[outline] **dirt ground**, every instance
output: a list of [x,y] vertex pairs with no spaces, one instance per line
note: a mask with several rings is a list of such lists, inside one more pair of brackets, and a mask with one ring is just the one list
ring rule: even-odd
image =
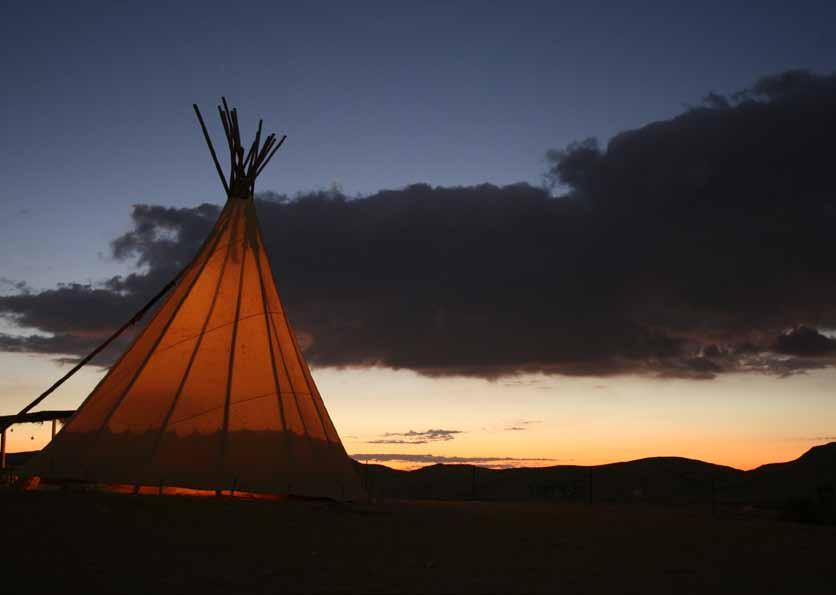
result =
[[375,505],[343,505],[321,502],[270,502],[191,497],[0,491],[3,529],[0,563],[0,583],[8,593],[72,592],[237,594],[242,593],[582,593],[594,594],[836,593],[836,527],[734,518],[714,519],[706,509],[647,508],[636,505],[610,505],[454,502],[391,502]]

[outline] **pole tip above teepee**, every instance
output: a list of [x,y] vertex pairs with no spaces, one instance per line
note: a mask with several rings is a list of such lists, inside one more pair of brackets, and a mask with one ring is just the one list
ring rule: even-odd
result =
[[198,105],[192,104],[218,174],[228,198],[248,199],[253,197],[255,180],[269,162],[286,139],[286,134],[277,140],[277,135],[273,133],[269,134],[262,143],[261,137],[263,121],[259,120],[258,128],[254,139],[246,154],[241,143],[240,130],[236,108],[230,109],[225,97],[221,97],[222,104],[217,107],[226,138],[230,155],[230,164],[229,177],[225,176]]

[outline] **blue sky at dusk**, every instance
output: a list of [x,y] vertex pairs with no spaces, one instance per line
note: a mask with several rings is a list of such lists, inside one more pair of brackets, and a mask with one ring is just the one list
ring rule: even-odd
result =
[[[3,227],[16,255],[2,265],[7,277],[27,277],[38,286],[73,279],[95,279],[106,264],[95,257],[125,225],[128,207],[138,201],[183,206],[223,200],[190,111],[194,101],[211,111],[221,93],[230,96],[250,119],[260,116],[289,136],[285,152],[259,182],[261,189],[293,194],[338,183],[351,195],[423,181],[435,185],[541,182],[545,150],[594,135],[604,139],[619,131],[672,115],[712,90],[734,92],[764,74],[797,67],[830,72],[836,56],[836,43],[828,32],[835,13],[830,3],[738,2],[693,3],[473,2],[244,3],[254,17],[230,20],[224,3],[46,3],[10,4],[2,28],[4,90],[2,117]],[[53,273],[43,269],[47,259],[53,261]],[[83,235],[71,229],[83,221]]]

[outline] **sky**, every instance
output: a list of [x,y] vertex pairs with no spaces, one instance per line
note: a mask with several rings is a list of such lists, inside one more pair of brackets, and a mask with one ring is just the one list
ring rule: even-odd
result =
[[[0,101],[0,235],[0,294],[21,298],[0,303],[7,352],[0,354],[0,412],[15,412],[67,369],[48,339],[66,331],[78,340],[63,353],[77,356],[105,329],[117,326],[172,269],[157,247],[186,259],[206,225],[196,207],[225,200],[190,109],[199,102],[217,138],[214,107],[222,93],[235,102],[250,133],[257,117],[289,139],[258,182],[258,190],[305,198],[322,189],[356,204],[309,209],[300,204],[267,204],[260,210],[283,294],[302,334],[310,337],[315,377],[349,452],[407,466],[440,460],[494,465],[599,463],[655,455],[681,455],[745,468],[798,456],[811,445],[832,439],[836,422],[831,353],[833,284],[826,260],[782,257],[797,238],[765,221],[823,221],[812,198],[829,191],[815,156],[791,161],[787,176],[774,181],[767,149],[747,161],[727,153],[739,176],[709,176],[699,191],[726,201],[693,217],[661,210],[653,192],[690,196],[693,174],[723,169],[709,157],[728,144],[715,140],[761,111],[734,102],[733,93],[746,89],[773,108],[755,129],[778,130],[788,95],[755,86],[761,78],[799,68],[825,78],[836,70],[836,44],[830,30],[836,11],[828,2],[695,3],[481,2],[242,3],[239,18],[229,19],[229,3],[15,3],[0,24],[0,74],[7,83]],[[103,372],[91,367],[56,394],[52,407],[76,407]],[[802,130],[814,135],[829,113],[829,95],[815,87],[813,108],[785,112],[807,114]],[[545,180],[555,193],[602,213],[593,222],[537,195]],[[20,427],[10,441],[13,451],[44,443],[46,428]],[[688,112],[713,91],[734,103],[705,114]],[[116,289],[108,280],[133,273],[144,279],[142,289]],[[141,234],[144,224],[176,234],[178,247]],[[659,156],[610,139],[646,139],[649,147],[675,147]],[[327,309],[364,325],[351,333],[319,313]],[[798,195],[761,199],[796,174]],[[694,219],[702,226],[669,238],[658,229]],[[604,222],[637,211],[633,232]],[[586,153],[566,148],[592,136],[599,142]],[[393,238],[377,224],[383,216],[401,226]],[[669,136],[654,137],[647,124],[668,122]],[[712,145],[688,130],[716,130]],[[486,327],[505,342],[490,350]],[[415,337],[430,320],[443,330]],[[41,347],[14,337],[43,336]],[[508,347],[512,337],[528,338],[524,347]],[[624,342],[652,346],[627,353]],[[707,250],[691,250],[688,232]],[[671,261],[640,260],[668,252]],[[144,210],[134,205],[156,205],[171,211]],[[440,360],[429,357],[441,341]]]

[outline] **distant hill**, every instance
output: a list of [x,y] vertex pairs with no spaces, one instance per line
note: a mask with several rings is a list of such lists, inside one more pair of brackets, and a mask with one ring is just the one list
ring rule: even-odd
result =
[[836,518],[836,499],[833,494],[836,483],[836,442],[813,448],[794,461],[766,465],[749,471],[679,457],[658,457],[589,467],[565,466],[495,470],[465,465],[434,465],[411,471],[400,471],[380,465],[356,465],[371,495],[384,498],[421,499],[540,500],[566,500],[608,502],[643,502],[665,504],[721,503],[762,507],[792,512],[791,517]]
[[[666,504],[685,504],[719,502],[758,506],[784,510],[788,507],[802,516],[813,514],[831,519],[836,509],[836,441],[828,444],[814,447],[794,461],[764,465],[749,471],[678,457],[658,457],[594,466],[557,466],[537,468],[490,469],[467,465],[437,464],[410,471],[401,471],[381,465],[354,463],[371,497],[387,499],[567,500],[605,502],[642,502]],[[7,459],[10,466],[20,466],[35,452],[8,454]]]
[[791,462],[767,464],[752,470],[744,474],[743,481],[732,490],[730,495],[735,495],[739,498],[767,505],[790,501],[804,501],[833,502],[836,485],[836,441],[825,445],[815,446],[797,459]]
[[627,462],[595,466],[560,466],[495,470],[466,465],[434,465],[411,471],[399,471],[380,465],[356,465],[371,493],[390,498],[425,499],[536,500],[648,501],[685,503],[710,499],[713,486],[730,483],[740,479],[744,472],[728,467],[677,457],[656,457]]

